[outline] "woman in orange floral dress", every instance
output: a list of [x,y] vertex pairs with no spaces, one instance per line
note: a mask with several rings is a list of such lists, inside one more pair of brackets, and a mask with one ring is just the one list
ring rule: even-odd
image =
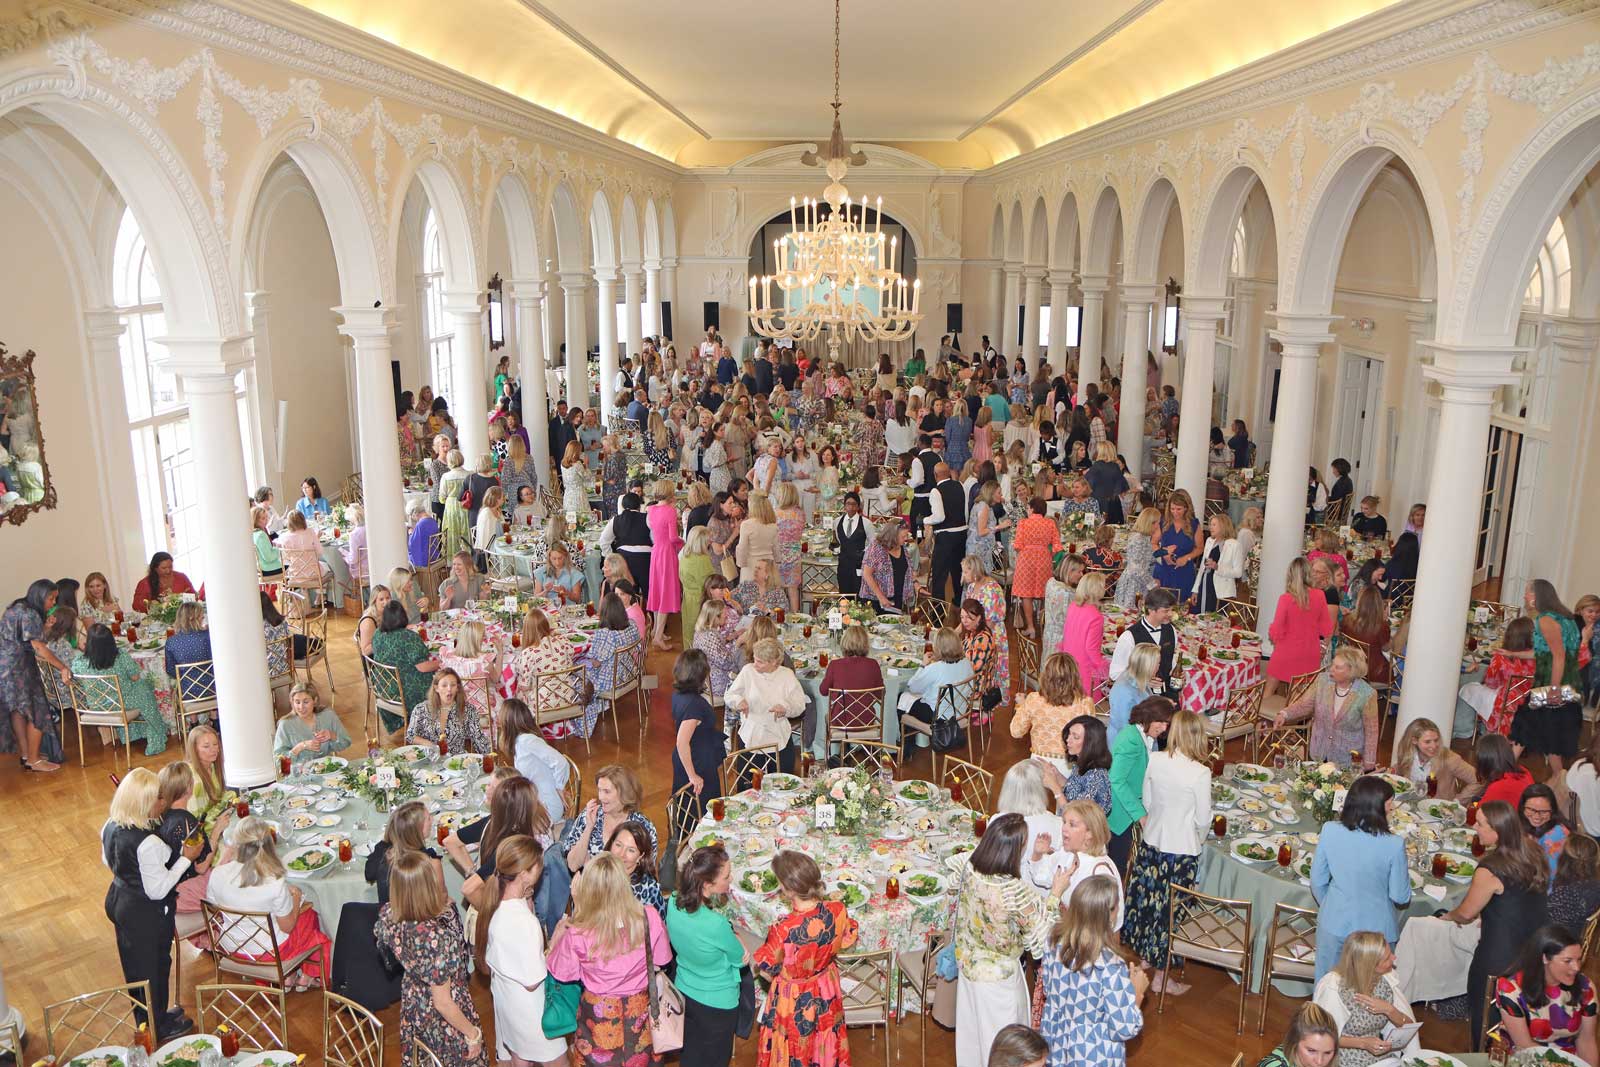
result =
[[1052,573],[1054,555],[1063,549],[1057,524],[1046,515],[1047,505],[1041,497],[1035,497],[1029,502],[1030,513],[1017,524],[1013,542],[1015,557],[1012,596],[1021,600],[1024,618],[1023,632],[1030,640],[1037,636],[1035,621],[1036,601],[1044,596],[1045,586]]
[[760,1021],[758,1067],[849,1067],[850,1059],[839,975],[835,961],[838,954],[856,944],[859,930],[842,903],[822,900],[824,889],[820,869],[810,856],[786,849],[773,858],[772,869],[792,910],[769,928],[765,942],[751,960],[756,973],[770,982],[770,995]]
[[1497,690],[1493,711],[1485,724],[1487,731],[1508,736],[1519,705],[1509,705],[1507,699],[1514,682],[1523,678],[1531,680],[1535,665],[1532,649],[1533,624],[1531,619],[1519,618],[1509,622],[1499,649],[1494,650],[1483,680],[1484,686]]

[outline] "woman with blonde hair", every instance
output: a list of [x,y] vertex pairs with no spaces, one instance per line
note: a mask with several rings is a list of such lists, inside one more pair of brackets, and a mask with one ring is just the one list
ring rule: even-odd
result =
[[[429,609],[431,603],[427,597],[418,595],[415,572],[410,566],[402,565],[394,567],[387,577],[386,585],[393,599],[397,600],[404,608],[408,624],[420,621],[420,613]],[[379,630],[382,622],[381,608],[379,609]]]
[[1277,726],[1308,717],[1312,718],[1309,759],[1350,766],[1353,753],[1361,756],[1360,770],[1369,772],[1375,768],[1380,722],[1375,691],[1365,682],[1366,656],[1356,646],[1347,644],[1336,650],[1327,669],[1298,701],[1281,709],[1274,720]]
[[1067,903],[1051,934],[1052,951],[1045,954],[1038,979],[1045,989],[1041,1032],[1050,1045],[1049,1067],[1089,1064],[1112,1067],[1126,1063],[1126,1044],[1141,1032],[1143,1020],[1139,1005],[1150,983],[1143,971],[1117,941],[1115,920],[1121,904],[1120,884],[1113,871],[1090,876],[1069,892]]
[[478,569],[487,569],[487,554],[492,547],[506,520],[504,507],[506,500],[505,491],[498,485],[492,485],[485,492],[480,505],[476,510],[476,523],[473,531],[472,544]]
[[1120,929],[1123,919],[1122,877],[1108,854],[1111,835],[1105,813],[1098,803],[1090,799],[1081,798],[1059,803],[1059,816],[1050,832],[1035,838],[1022,863],[1022,876],[1040,890],[1047,890],[1052,886],[1056,871],[1065,870],[1070,878],[1065,900],[1093,876],[1102,875],[1115,881],[1116,889],[1111,929]]
[[793,481],[785,481],[778,484],[775,495],[776,540],[774,550],[778,582],[786,593],[790,611],[798,611],[800,606],[801,564],[800,544],[806,528],[806,517],[800,503],[799,491]]
[[767,494],[757,491],[752,491],[749,498],[749,515],[740,525],[735,554],[735,559],[740,569],[739,580],[741,584],[755,581],[756,563],[761,560],[774,560],[778,533],[776,513]]
[[205,842],[184,843],[176,853],[159,835],[161,797],[158,776],[147,768],[133,767],[118,785],[111,803],[108,820],[101,831],[102,859],[113,875],[103,909],[113,925],[124,980],[131,982],[149,981],[151,1004],[134,1008],[135,1019],[164,1041],[191,1031],[194,1025],[179,1007],[169,1013],[169,980],[175,920],[171,900],[175,887],[202,853]]
[[1363,1067],[1396,1054],[1409,1057],[1420,1052],[1420,1043],[1415,1036],[1401,1049],[1395,1049],[1381,1036],[1390,1026],[1404,1026],[1415,1021],[1414,1013],[1394,974],[1395,956],[1383,934],[1369,930],[1352,933],[1345,939],[1336,965],[1317,982],[1312,1002],[1327,1012],[1335,1026],[1342,1064]]
[[1326,1011],[1315,1003],[1309,1001],[1302,1004],[1293,1014],[1283,1042],[1258,1062],[1257,1067],[1331,1067],[1337,1055],[1338,1026]]
[[275,756],[287,756],[297,764],[335,754],[351,745],[351,739],[333,707],[319,708],[319,692],[311,681],[300,681],[291,686],[289,700],[291,713],[278,720],[273,747]]
[[590,514],[589,497],[593,489],[593,476],[584,457],[582,445],[576,440],[569,440],[560,462],[563,491],[563,510],[585,518]]
[[[286,868],[277,853],[273,828],[260,818],[252,816],[240,820],[232,829],[229,841],[235,858],[215,866],[207,886],[206,899],[216,907],[236,912],[267,912],[273,919],[278,960],[289,960],[308,952],[312,953],[287,988],[293,992],[311,989],[330,973],[332,942],[321,929],[314,906],[305,900],[299,888],[288,885]],[[260,961],[274,960],[273,941],[264,931],[249,924],[236,924],[222,933],[218,949]]]
[[[1419,788],[1442,799],[1454,799],[1477,785],[1476,773],[1470,764],[1444,742],[1439,728],[1431,719],[1419,718],[1409,724],[1396,746],[1391,767],[1394,773],[1407,777]],[[1428,778],[1434,779],[1434,790],[1427,790]]]
[[434,672],[426,698],[413,708],[406,732],[406,743],[430,742],[443,745],[449,752],[458,754],[468,752],[486,753],[492,751],[493,747],[478,715],[470,710],[460,677],[453,668],[441,667]]
[[403,1062],[415,1062],[423,1044],[442,1061],[460,1067],[488,1067],[483,1033],[469,983],[470,951],[457,909],[449,899],[435,865],[419,853],[409,853],[397,859],[391,876],[392,898],[381,907],[373,935],[379,947],[388,951],[404,968],[400,1014],[400,1043]]
[[1140,598],[1157,584],[1153,574],[1155,542],[1160,521],[1160,512],[1152,506],[1141,511],[1135,520],[1125,550],[1124,567],[1115,592],[1116,603],[1125,611],[1136,610]]
[[544,870],[543,851],[534,838],[518,834],[501,840],[493,856],[493,873],[485,883],[483,906],[479,907],[476,943],[479,968],[489,972],[495,1014],[497,1060],[519,1067],[566,1067],[566,1041],[545,1036],[542,1023],[546,970],[544,933],[532,906],[532,897]]
[[766,638],[756,642],[751,652],[751,661],[743,667],[725,693],[726,708],[739,714],[738,735],[746,747],[776,746],[779,750],[779,766],[786,772],[791,770],[795,754],[791,739],[793,726],[791,720],[800,718],[805,712],[808,700],[793,670],[785,665],[783,648],[776,639]]
[[1235,534],[1234,526],[1226,513],[1219,512],[1210,517],[1207,524],[1207,536],[1202,553],[1198,575],[1192,590],[1196,610],[1201,613],[1219,611],[1221,600],[1236,598],[1238,592],[1237,583],[1245,575],[1245,558]]
[[205,816],[226,791],[220,735],[214,727],[202,723],[191,727],[184,743],[185,758],[195,775],[194,810]]
[[499,650],[490,642],[486,641],[486,630],[482,621],[468,620],[458,628],[451,650],[439,653],[440,668],[455,672],[465,693],[467,705],[473,716],[487,722],[491,709],[492,691],[504,689],[510,683],[510,671],[501,667]]
[[1285,592],[1280,595],[1269,631],[1274,650],[1265,670],[1270,680],[1286,685],[1296,677],[1317,670],[1322,662],[1322,642],[1335,632],[1325,597],[1310,595],[1309,568],[1303,556],[1290,561],[1287,571]]
[[556,925],[546,962],[550,974],[560,981],[581,983],[582,989],[573,1043],[582,1063],[602,1067],[620,1064],[657,1062],[651,1044],[649,983],[652,967],[665,967],[673,957],[663,921],[655,909],[642,906],[636,898],[622,862],[609,853],[601,853],[585,869],[584,875],[573,884],[573,913]]
[[[110,592],[108,580],[102,572],[96,571],[89,573],[83,581],[83,595],[80,605],[80,614],[88,621],[97,621],[110,625],[116,621],[117,612],[122,611],[121,605]],[[1582,601],[1577,610],[1582,610]]]
[[[682,593],[680,613],[682,643],[685,650],[692,644],[703,601],[705,580],[712,576],[715,568],[709,552],[709,532],[704,524],[693,526],[689,529],[678,557],[678,569]],[[704,491],[704,486],[696,482],[696,486]]]
[[778,566],[774,561],[763,559],[754,564],[754,580],[741,583],[734,592],[734,598],[745,612],[754,611],[772,613],[790,607],[790,601],[779,581]]
[[1260,542],[1264,526],[1264,515],[1261,508],[1251,506],[1245,509],[1242,515],[1236,536],[1243,554],[1247,559],[1253,550]]
[[533,572],[532,578],[535,594],[555,601],[558,607],[583,602],[585,598],[585,577],[583,571],[573,564],[571,552],[562,541],[547,541],[545,563]]

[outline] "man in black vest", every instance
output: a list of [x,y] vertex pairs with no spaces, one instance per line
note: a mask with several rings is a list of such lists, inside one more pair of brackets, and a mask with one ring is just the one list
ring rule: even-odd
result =
[[[964,504],[965,493],[946,463],[939,461],[935,467],[935,484],[929,499],[930,512],[925,521],[927,528],[931,530],[934,542],[931,560],[930,594],[935,598],[948,599],[954,607],[959,604],[961,589],[960,565],[965,552],[967,520]],[[945,592],[947,578],[951,587],[947,598]]]
[[932,436],[922,433],[918,439],[919,451],[912,461],[908,482],[913,491],[913,499],[909,516],[914,535],[921,527],[930,510],[930,498],[936,479],[935,471],[936,465],[942,462],[942,457],[932,448]]
[[847,596],[855,597],[860,590],[862,564],[867,543],[873,531],[861,514],[861,500],[855,492],[847,492],[843,499],[843,516],[837,521],[834,532],[838,544],[837,567],[837,581],[840,592]]
[[612,547],[623,557],[639,593],[641,605],[648,592],[649,573],[653,541],[647,522],[640,509],[643,501],[637,493],[629,492],[622,495],[618,512],[601,535],[602,552]]
[[1154,644],[1161,650],[1157,676],[1161,689],[1154,695],[1163,695],[1176,702],[1182,687],[1174,683],[1173,672],[1177,657],[1176,631],[1171,622],[1177,603],[1177,597],[1167,588],[1157,588],[1144,595],[1144,615],[1132,624],[1118,637],[1109,669],[1110,680],[1114,683],[1127,671],[1129,658],[1138,644]]
[[773,387],[774,367],[770,357],[771,349],[765,344],[756,353],[754,359],[753,375],[755,383],[754,393],[765,397],[771,394]]

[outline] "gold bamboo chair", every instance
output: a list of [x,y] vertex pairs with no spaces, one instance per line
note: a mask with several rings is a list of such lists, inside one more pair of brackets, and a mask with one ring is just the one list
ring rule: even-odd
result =
[[414,1040],[410,1055],[406,1057],[404,1067],[443,1067],[442,1059],[424,1042],[419,1038]]
[[[1162,967],[1163,971],[1170,972],[1172,957],[1180,956],[1187,960],[1197,960],[1240,975],[1237,1033],[1243,1033],[1245,1000],[1250,984],[1252,946],[1251,901],[1214,897],[1184,886],[1172,884],[1169,888],[1168,927],[1168,944]],[[1165,991],[1164,987],[1158,1001],[1158,1014],[1164,1013]]]
[[[536,723],[540,726],[584,718],[586,704],[583,698],[586,679],[586,668],[580,664],[555,671],[537,673],[534,678],[530,703]],[[589,736],[583,738],[587,754],[589,750]]]
[[839,956],[837,961],[841,979],[844,983],[841,997],[846,1027],[869,1026],[875,1041],[877,1028],[881,1026],[884,1032],[883,1053],[884,1067],[889,1067],[892,1038],[890,1026],[896,991],[893,984],[895,954],[892,949]]
[[356,1002],[340,995],[324,991],[323,1023],[324,1063],[327,1067],[383,1067],[384,1057],[383,1024],[373,1012]]
[[311,609],[309,600],[303,592],[291,591],[286,617],[294,634],[303,638],[306,650],[302,657],[291,657],[295,669],[303,671],[309,682],[311,669],[320,661],[323,665],[330,692],[336,691],[328,655],[328,628],[329,606],[325,603],[315,610]]
[[282,988],[244,984],[204,984],[195,986],[199,1032],[214,1033],[219,1025],[226,1024],[239,1035],[241,1049],[264,1051],[288,1048],[288,1040],[285,992]]
[[1024,691],[1032,692],[1038,690],[1041,656],[1040,639],[1029,639],[1020,633],[1014,646],[1017,652],[1021,686]]
[[564,807],[564,817],[571,819],[581,810],[583,780],[581,771],[571,757],[563,754],[568,768],[567,780],[563,786],[561,794]]
[[[303,966],[321,951],[318,947],[306,949],[285,959],[281,952],[281,941],[272,915],[267,912],[236,911],[218,907],[207,901],[201,901],[210,943],[209,950],[219,976],[226,972],[249,979],[270,982],[281,988],[286,987],[289,978],[300,972]],[[258,959],[248,949],[255,948],[258,953],[262,946],[270,947],[270,957]],[[236,945],[232,950],[223,946],[229,943]]]
[[1297,703],[1311,691],[1322,671],[1318,669],[1295,676],[1289,680],[1285,708]]
[[208,718],[217,713],[219,706],[215,675],[214,660],[207,659],[178,665],[174,686],[176,713],[180,735],[186,738],[193,720]]
[[1228,618],[1233,628],[1254,634],[1257,630],[1259,610],[1256,604],[1239,599],[1222,599],[1221,610]]
[[14,1063],[18,1064],[22,1063],[23,1044],[21,1035],[16,1024],[12,1023],[0,1024],[0,1057],[8,1050]]
[[758,766],[766,773],[778,771],[778,755],[781,747],[774,745],[750,747],[733,750],[724,758],[720,773],[723,796],[731,796],[743,790],[750,777],[750,772]]
[[949,754],[944,754],[940,762],[938,784],[948,790],[952,782],[960,780],[963,791],[963,805],[984,813],[990,811],[990,800],[994,785],[994,773],[968,761]]
[[[112,743],[115,764],[117,732],[121,732],[123,763],[131,768],[131,735],[130,724],[140,718],[140,713],[125,703],[120,676],[113,674],[82,674],[73,676],[70,686],[63,686],[61,691],[70,695],[70,699],[57,704],[66,710],[69,706],[76,722],[81,767],[85,761],[83,726],[109,727],[113,730]],[[47,677],[55,673],[45,665],[40,672]]]
[[1278,902],[1274,907],[1269,939],[1264,959],[1261,1014],[1258,1024],[1258,1036],[1264,1033],[1264,1026],[1272,992],[1272,983],[1275,977],[1289,978],[1310,983],[1314,980],[1315,974],[1317,911]]
[[876,740],[850,738],[840,742],[840,760],[843,765],[873,772],[887,767],[892,778],[898,765],[899,746]]
[[1276,726],[1271,719],[1259,719],[1251,743],[1253,763],[1270,765],[1280,754],[1288,764],[1309,759],[1309,745],[1310,725],[1309,721],[1286,723],[1282,726]]
[[[862,689],[832,689],[828,695],[827,719],[823,725],[828,752],[834,743],[844,744],[854,741],[878,740],[882,737],[885,693],[885,686]],[[845,718],[857,719],[864,715],[868,718],[864,724],[849,727],[836,725],[835,720]]]
[[[966,746],[969,753],[976,753],[972,733],[977,732],[982,737],[984,753],[988,746],[988,727],[975,718],[982,711],[978,679],[974,677],[964,682],[940,686],[933,707],[935,719],[954,717],[966,734]],[[899,762],[904,763],[909,736],[913,733],[931,737],[932,725],[907,714],[900,721],[901,729],[899,743],[901,758]]]
[[904,995],[907,988],[914,992],[921,1007],[919,1014],[920,1039],[922,1066],[926,1067],[926,1050],[927,1020],[931,1010],[931,1000],[935,975],[935,959],[954,935],[949,931],[930,931],[926,942],[921,950],[898,953],[896,961],[895,990],[896,994],[895,1015],[904,1022]]
[[135,1010],[144,1011],[151,1001],[150,982],[145,980],[110,987],[49,1004],[44,1007],[44,1033],[47,1051],[61,1063],[67,1063],[77,1054],[102,1046],[129,1046],[138,1029]]
[[1213,762],[1223,759],[1227,741],[1253,735],[1258,726],[1265,689],[1265,679],[1250,685],[1229,690],[1220,721],[1207,716],[1205,720],[1209,759]]
[[1391,613],[1403,616],[1408,615],[1411,609],[1415,591],[1416,579],[1391,579],[1386,583]]
[[644,648],[642,638],[636,637],[632,642],[616,649],[613,654],[612,676],[612,688],[595,692],[595,698],[606,702],[611,712],[619,744],[621,739],[617,710],[617,704],[631,694],[635,698],[640,726],[640,739],[642,744],[648,720],[648,714],[643,685]]
[[[366,709],[366,718],[369,724],[375,719],[381,733],[382,721],[378,711],[387,711],[399,717],[403,723],[408,719],[410,710],[406,705],[402,680],[398,667],[382,664],[363,654],[362,658],[368,693]],[[402,732],[406,728],[402,725],[397,732]],[[369,736],[378,736],[369,730]]]
[[667,823],[669,830],[668,843],[677,845],[674,850],[663,849],[664,853],[671,855],[674,865],[681,865],[691,849],[691,838],[702,816],[704,805],[691,784],[686,784],[670,796],[667,803]]

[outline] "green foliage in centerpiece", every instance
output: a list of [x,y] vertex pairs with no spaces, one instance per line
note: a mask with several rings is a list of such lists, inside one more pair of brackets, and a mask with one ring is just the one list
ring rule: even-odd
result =
[[1335,815],[1335,797],[1337,792],[1348,787],[1354,776],[1350,771],[1345,770],[1330,762],[1303,764],[1290,785],[1290,790],[1309,806],[1315,820],[1319,825],[1333,820]]
[[146,616],[168,626],[173,625],[179,608],[187,595],[192,598],[192,594],[169,593],[165,596],[151,599],[146,607]]
[[[387,810],[388,805],[405,801],[420,795],[421,791],[413,771],[380,756],[348,764],[340,774],[341,787],[349,793],[364,798],[380,810]],[[373,783],[374,771],[379,766],[390,766],[396,771],[396,787],[391,790],[378,789]]]
[[842,833],[858,834],[870,823],[882,820],[893,807],[892,792],[887,783],[863,769],[843,767],[824,772],[813,787],[810,796],[813,807],[818,800],[826,800],[835,806],[835,829]]

